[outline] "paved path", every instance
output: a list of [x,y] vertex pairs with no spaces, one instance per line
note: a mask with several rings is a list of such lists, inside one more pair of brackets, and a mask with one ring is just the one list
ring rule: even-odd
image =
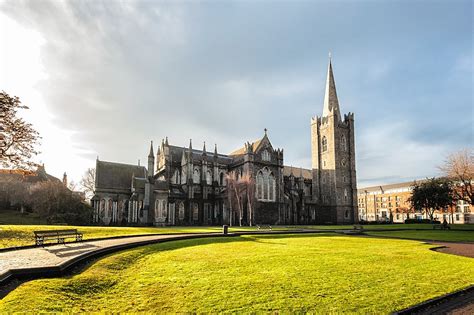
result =
[[436,251],[445,253],[474,258],[474,243],[458,243],[438,242],[432,242],[433,245],[438,245],[443,246],[445,247],[436,249]]
[[78,243],[69,243],[50,246],[25,249],[3,252],[0,253],[0,285],[11,276],[16,275],[23,275],[50,271],[55,272],[60,272],[79,260],[85,259],[94,255],[147,244],[157,243],[161,241],[194,238],[199,237],[220,236],[223,234],[211,233],[206,234],[175,234],[131,237],[91,241],[87,241]]

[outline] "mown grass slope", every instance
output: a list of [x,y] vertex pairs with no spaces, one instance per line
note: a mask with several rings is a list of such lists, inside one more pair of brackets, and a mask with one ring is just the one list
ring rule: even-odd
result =
[[330,312],[389,313],[437,296],[474,284],[472,274],[474,263],[473,259],[429,251],[430,245],[414,241],[335,236],[328,234],[316,236],[301,235],[295,236],[250,236],[179,241],[153,245],[126,251],[101,259],[80,274],[64,278],[36,280],[24,283],[0,301],[0,312],[90,312],[94,311],[171,313],[218,312]]

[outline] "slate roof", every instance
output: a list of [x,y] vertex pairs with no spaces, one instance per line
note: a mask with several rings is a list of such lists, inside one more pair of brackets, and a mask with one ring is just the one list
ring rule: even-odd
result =
[[142,166],[102,161],[96,160],[96,188],[109,189],[130,189],[131,187],[132,176],[134,175],[137,177],[146,177],[146,168]]
[[[242,147],[230,153],[229,155],[242,155],[246,153],[246,151],[245,146]],[[254,153],[262,141],[264,139],[262,138],[257,140],[256,139],[253,143],[252,141],[252,150]]]
[[[170,155],[173,161],[178,161],[180,162],[182,157],[183,151],[187,153],[189,149],[187,148],[177,146],[169,145],[170,153]],[[223,164],[229,164],[233,161],[232,157],[223,154],[219,154],[218,153],[217,158],[218,163]],[[201,150],[192,149],[193,161],[201,161],[203,158],[203,151]],[[214,157],[214,153],[212,152],[206,151],[208,161],[212,161]]]
[[[362,193],[366,191],[369,192],[373,192],[382,190],[385,191],[396,189],[411,188],[409,187],[413,186],[414,181],[409,181],[411,182],[406,182],[391,184],[374,186],[359,188],[358,189],[358,193]],[[422,182],[425,180],[417,180],[417,182]]]
[[312,180],[312,171],[308,169],[304,169],[297,167],[288,166],[284,166],[283,171],[283,175],[289,177],[291,173],[295,177],[300,177],[302,171],[303,178]]

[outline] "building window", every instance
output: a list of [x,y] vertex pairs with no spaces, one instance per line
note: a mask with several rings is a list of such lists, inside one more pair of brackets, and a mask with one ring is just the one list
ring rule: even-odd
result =
[[322,141],[322,152],[326,152],[327,150],[327,140],[326,136],[323,136]]
[[212,175],[210,170],[209,169],[206,173],[206,183],[209,185],[213,184],[212,183]]
[[180,173],[178,169],[176,169],[172,177],[172,183],[175,184],[179,184],[181,182],[180,179]]
[[257,190],[256,188],[257,199],[261,201],[274,201],[276,200],[275,196],[276,184],[274,175],[266,168],[265,168],[257,173]]
[[270,153],[266,150],[265,149],[262,153],[262,160],[265,161],[271,161],[271,157]]
[[199,217],[199,207],[197,203],[193,203],[193,219],[194,221],[198,221]]
[[459,221],[460,219],[460,215],[458,214],[456,214],[456,220]]
[[343,159],[341,161],[341,166],[345,167],[346,165],[346,161],[347,160]]
[[181,202],[179,204],[178,216],[180,221],[184,220],[185,215],[184,204],[185,203]]
[[224,186],[225,184],[225,177],[223,172],[222,171],[219,175],[219,184],[220,186]]
[[342,151],[346,151],[347,149],[347,145],[346,138],[343,134],[341,137],[341,147]]
[[193,174],[193,181],[196,185],[196,183],[200,183],[200,172],[198,168],[195,168]]

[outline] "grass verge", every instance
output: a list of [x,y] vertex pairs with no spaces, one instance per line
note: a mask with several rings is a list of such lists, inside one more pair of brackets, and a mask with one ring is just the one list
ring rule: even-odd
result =
[[388,313],[474,284],[471,276],[474,265],[474,260],[430,251],[430,246],[416,241],[360,238],[328,235],[319,236],[297,235],[245,236],[241,237],[187,240],[151,245],[111,255],[98,261],[80,274],[64,278],[35,280],[23,284],[0,301],[0,312],[92,312],[96,311],[119,312],[189,313],[202,312],[298,312],[337,313],[348,312],[371,313]]

